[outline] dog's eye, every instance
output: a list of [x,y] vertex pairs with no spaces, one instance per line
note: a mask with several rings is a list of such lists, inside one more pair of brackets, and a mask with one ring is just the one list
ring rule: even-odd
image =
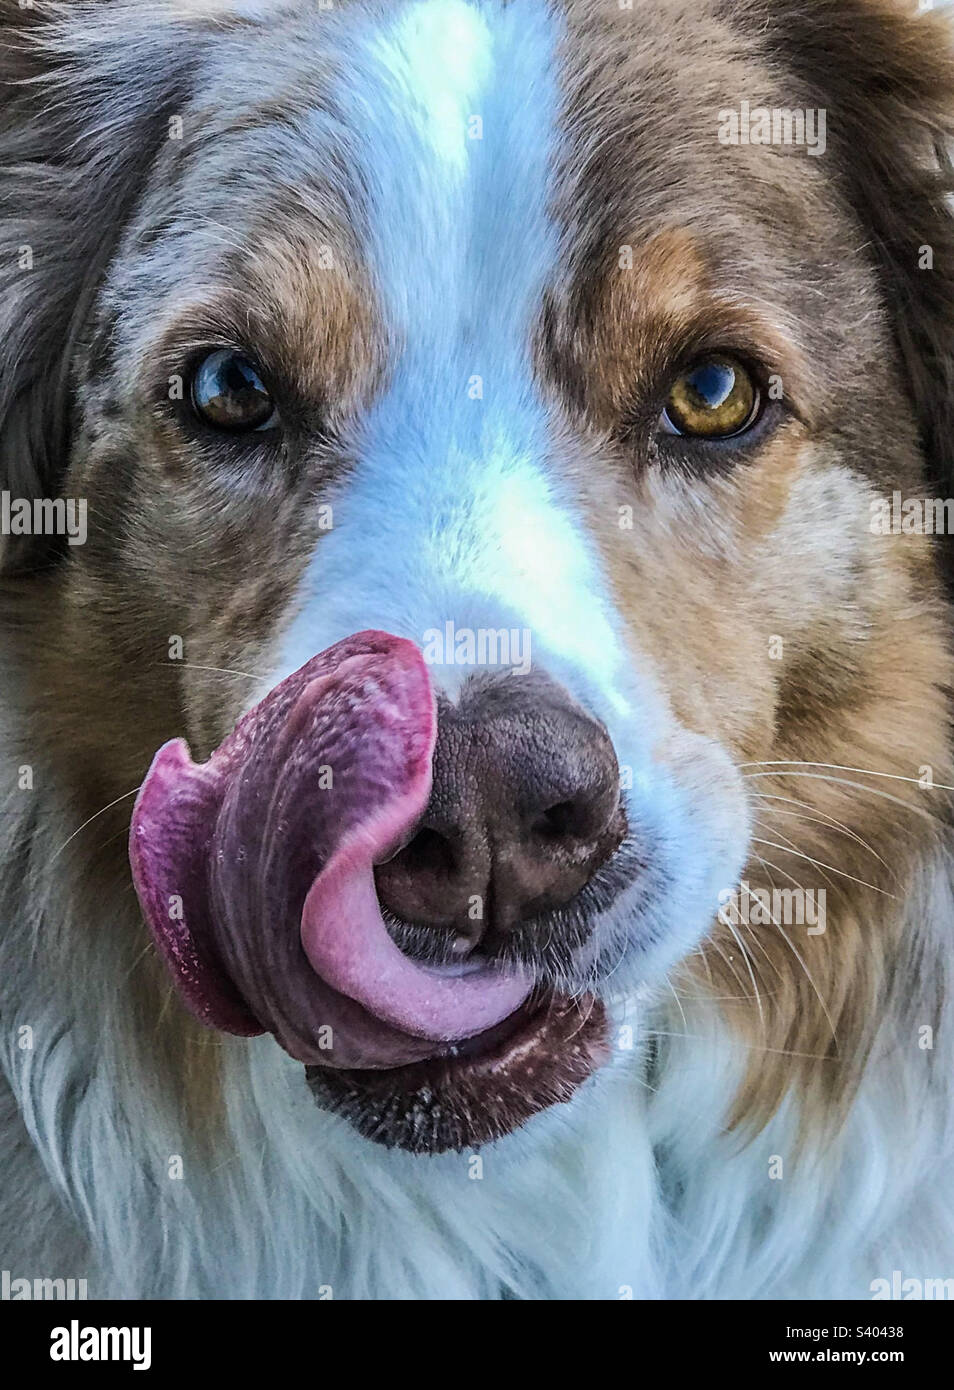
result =
[[193,377],[192,394],[195,411],[208,424],[217,429],[235,432],[245,432],[267,428],[276,423],[277,417],[274,403],[256,369],[247,357],[235,350],[221,349],[210,353],[199,365]]
[[752,425],[758,417],[760,406],[760,392],[751,375],[739,361],[727,355],[713,354],[698,360],[678,376],[672,385],[660,421],[661,428],[667,433],[709,439],[721,439],[742,433]]

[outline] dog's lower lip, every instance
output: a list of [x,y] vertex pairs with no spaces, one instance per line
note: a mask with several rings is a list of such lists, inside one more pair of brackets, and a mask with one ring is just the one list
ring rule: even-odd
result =
[[477,1147],[505,1136],[551,1105],[569,1100],[580,1084],[608,1059],[607,1018],[601,1001],[590,995],[574,998],[552,994],[526,1003],[500,1025],[462,1043],[448,1044],[435,1056],[395,1068],[366,1071],[306,1066],[306,1079],[318,1105],[344,1117],[364,1136],[376,1142],[423,1155]]

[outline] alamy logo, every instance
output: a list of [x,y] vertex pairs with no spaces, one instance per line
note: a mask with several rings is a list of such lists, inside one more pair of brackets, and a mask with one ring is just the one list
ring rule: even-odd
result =
[[14,1277],[9,1270],[3,1268],[0,1272],[0,1301],[65,1301],[86,1300],[88,1296],[86,1278],[80,1278]]
[[447,621],[442,628],[430,628],[423,633],[422,654],[427,664],[499,667],[509,667],[515,675],[527,674],[531,668],[531,634],[529,629],[457,628],[453,621]]
[[890,1280],[882,1277],[872,1281],[869,1286],[873,1301],[895,1300],[908,1301],[954,1301],[954,1277],[942,1278],[905,1278],[900,1271],[894,1270]]
[[54,1327],[51,1332],[50,1359],[56,1361],[88,1362],[113,1361],[131,1362],[134,1370],[148,1370],[151,1366],[151,1327],[109,1327],[81,1326],[75,1318],[68,1326]]
[[804,147],[809,155],[818,156],[824,153],[826,146],[827,113],[824,108],[780,108],[752,107],[747,100],[743,100],[738,110],[727,108],[718,112],[719,127],[718,136],[720,144],[728,146],[749,145],[791,145]]
[[765,889],[751,886],[744,880],[735,888],[723,890],[719,895],[718,918],[728,926],[748,925],[767,926],[806,926],[808,935],[822,935],[826,929],[826,889],[805,889],[801,887]]
[[13,497],[9,491],[3,490],[0,494],[0,535],[17,537],[28,536],[66,536],[69,545],[84,545],[87,538],[87,503],[85,499],[63,498],[48,498],[30,499]]
[[954,534],[954,498],[904,497],[900,491],[894,490],[890,502],[885,498],[874,499],[870,503],[869,529],[872,534],[881,535],[943,535]]

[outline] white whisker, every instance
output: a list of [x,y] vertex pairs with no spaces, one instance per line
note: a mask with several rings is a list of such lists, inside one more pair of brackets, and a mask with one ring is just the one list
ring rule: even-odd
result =
[[777,849],[783,852],[805,860],[821,870],[828,870],[860,885],[894,899],[896,895],[890,893],[874,884],[850,874],[833,866],[822,862],[805,853],[778,843],[758,837],[753,837],[753,842]]
[[138,794],[141,786],[137,785],[136,787],[114,799],[91,816],[76,829],[51,857],[49,863],[52,864],[76,837],[87,827],[101,816],[127,798]]
[[945,790],[954,791],[954,786],[932,782],[927,786],[923,786],[920,779],[871,769],[802,760],[764,760],[754,762],[742,763],[737,765],[740,770],[750,767],[815,767],[895,780],[922,786],[923,790]]
[[265,679],[263,675],[238,670],[230,668],[221,668],[182,661],[169,661],[157,664],[168,666],[173,666],[231,675],[257,681]]

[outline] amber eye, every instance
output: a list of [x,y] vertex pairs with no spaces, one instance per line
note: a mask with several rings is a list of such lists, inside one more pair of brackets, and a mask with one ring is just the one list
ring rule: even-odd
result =
[[245,432],[268,428],[278,422],[274,403],[255,368],[247,356],[233,349],[220,349],[209,354],[199,365],[193,377],[192,397],[195,410],[204,421],[216,429],[233,432]]
[[666,433],[710,439],[725,438],[742,433],[754,423],[759,414],[760,392],[751,375],[739,361],[729,356],[713,354],[700,359],[677,377],[672,386],[659,423]]

